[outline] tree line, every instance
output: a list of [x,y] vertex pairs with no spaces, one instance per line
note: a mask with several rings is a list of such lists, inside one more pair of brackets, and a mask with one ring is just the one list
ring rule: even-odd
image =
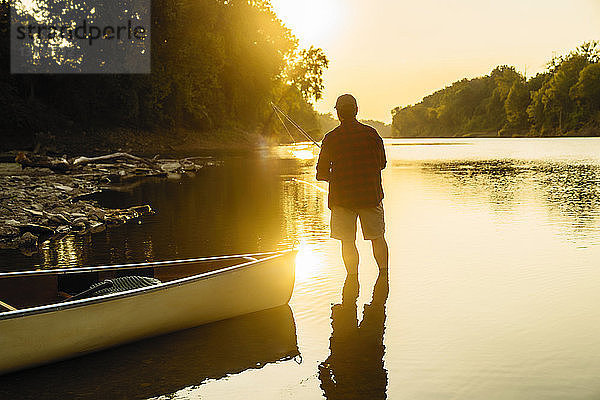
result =
[[482,136],[533,136],[600,135],[600,45],[597,40],[583,44],[565,56],[556,56],[548,63],[545,71],[527,79],[512,66],[498,66],[487,76],[461,80],[424,98],[420,103],[402,108],[398,107],[393,110],[392,132],[394,137],[449,137],[478,134]]
[[318,130],[318,117],[311,103],[320,98],[324,87],[322,75],[329,62],[321,48],[300,48],[297,39],[277,16],[268,0],[152,0],[151,44],[152,74],[32,74],[26,75],[10,74],[10,1],[0,0],[0,89],[3,94],[0,98],[1,128],[4,148],[42,130],[68,131],[71,136],[84,129],[100,130],[118,127],[131,129],[131,132],[189,130],[205,135],[218,131],[236,131],[280,135],[283,129],[269,106],[272,100],[309,130]]

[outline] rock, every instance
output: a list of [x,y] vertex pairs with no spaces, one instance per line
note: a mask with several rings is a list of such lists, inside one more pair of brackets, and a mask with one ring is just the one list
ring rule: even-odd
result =
[[37,235],[43,234],[44,235],[52,235],[55,233],[53,229],[46,226],[30,223],[28,224],[22,225],[18,228],[20,228],[21,232],[32,233],[36,234]]
[[74,188],[69,186],[64,185],[57,183],[55,183],[54,186],[56,188],[65,191],[70,192],[74,190]]
[[56,234],[62,234],[70,232],[71,229],[70,226],[63,225],[58,227],[55,230]]
[[68,224],[70,223],[69,219],[60,213],[54,214],[49,214],[48,212],[48,219],[52,222],[58,225]]
[[0,238],[13,238],[19,235],[20,234],[20,230],[18,227],[14,226],[0,226]]
[[32,233],[30,232],[26,232],[17,239],[17,243],[20,248],[26,248],[37,247],[37,243],[38,237]]
[[86,229],[86,225],[84,222],[80,221],[80,222],[75,223],[71,225],[72,230],[77,231],[83,231]]
[[84,226],[88,226],[90,224],[89,220],[85,217],[77,217],[79,218],[74,219],[71,224],[73,225],[77,225],[83,222]]
[[34,246],[30,247],[23,247],[18,250],[24,255],[30,257],[37,253],[38,252],[38,248],[37,246]]
[[160,165],[161,169],[166,172],[173,172],[177,170],[180,166],[180,163],[178,162],[167,162]]
[[106,228],[105,224],[104,224],[100,222],[92,222],[90,225],[89,231],[92,233],[96,233],[104,231]]
[[102,210],[98,209],[94,209],[94,210],[88,213],[88,218],[91,220],[99,221],[103,221],[106,219],[106,215],[105,214]]
[[18,248],[18,247],[14,241],[12,241],[4,240],[0,239],[0,249],[14,249]]
[[71,200],[74,201],[87,200],[92,199],[98,194],[102,191],[99,190],[92,190],[92,191],[84,193],[71,197]]

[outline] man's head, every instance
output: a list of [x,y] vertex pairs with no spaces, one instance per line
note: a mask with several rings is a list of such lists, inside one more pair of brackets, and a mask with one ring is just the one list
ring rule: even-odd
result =
[[357,100],[350,94],[343,94],[337,98],[335,107],[340,121],[352,120],[355,119],[358,111]]

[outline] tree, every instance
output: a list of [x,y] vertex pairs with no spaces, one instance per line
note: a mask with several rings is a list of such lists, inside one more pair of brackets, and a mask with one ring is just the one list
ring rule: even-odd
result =
[[292,59],[287,78],[290,85],[298,89],[307,101],[318,100],[321,98],[324,87],[322,75],[327,68],[329,62],[324,52],[321,48],[316,48],[312,46],[308,49],[303,49]]
[[[268,0],[214,0],[206,1],[152,0],[152,73],[147,75],[48,75],[24,76],[4,74],[0,77],[0,88],[10,95],[3,103],[7,131],[16,126],[15,120],[30,124],[33,131],[50,124],[42,122],[33,124],[38,117],[60,116],[77,123],[73,130],[122,127],[176,132],[182,129],[201,133],[219,130],[241,130],[246,132],[260,129],[270,112],[270,101],[284,97],[288,110],[301,120],[317,127],[316,116],[312,103],[321,97],[323,86],[322,74],[329,63],[322,49],[298,49],[298,40],[277,16]],[[8,1],[0,0],[0,32],[2,43],[0,54],[8,55]],[[34,110],[34,103],[45,108],[42,113],[22,110]],[[8,56],[0,58],[4,69],[8,69]],[[32,98],[29,107],[21,107],[22,100]]]
[[513,83],[505,102],[506,123],[503,128],[503,132],[525,130],[529,128],[528,117],[526,110],[530,102],[530,94],[524,81],[522,80],[518,80]]
[[543,134],[560,134],[567,129],[573,129],[578,127],[578,122],[575,113],[575,104],[570,95],[570,90],[578,81],[580,72],[586,67],[589,62],[585,56],[578,54],[573,54],[563,60],[561,64],[554,69],[550,78],[544,82],[541,88],[532,95],[532,101],[527,110],[527,112],[532,122],[533,128]]
[[600,123],[600,63],[595,63],[587,66],[580,72],[578,81],[570,90],[570,96],[578,103],[578,110],[582,119],[585,120],[594,119],[596,123]]
[[402,108],[396,107],[393,111],[393,136],[456,136],[471,132],[506,133],[523,133],[527,130],[542,135],[556,135],[583,128],[591,123],[600,126],[600,42],[587,42],[565,56],[554,57],[548,65],[548,70],[535,76],[527,81],[514,67],[504,65],[496,68],[488,75],[471,79],[463,79],[426,97],[418,104]]
[[[321,98],[324,87],[322,75],[328,66],[329,62],[323,50],[312,46],[308,49],[295,50],[288,58],[287,65],[282,71],[278,85],[273,90],[272,97],[274,102],[307,130],[314,137],[319,137],[323,134],[320,130],[319,117],[312,107],[312,102]],[[269,133],[280,135],[283,130],[275,116],[275,110],[270,110],[263,126],[263,136]]]

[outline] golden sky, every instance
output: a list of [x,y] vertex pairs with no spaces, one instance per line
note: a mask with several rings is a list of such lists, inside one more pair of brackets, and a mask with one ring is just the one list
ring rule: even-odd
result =
[[460,79],[488,74],[495,66],[504,64],[511,65],[530,76],[543,70],[553,54],[565,54],[585,41],[600,40],[600,0],[368,0],[272,0],[273,7],[279,16],[300,40],[303,47],[314,45],[325,50],[330,60],[330,66],[325,75],[326,88],[323,99],[315,105],[320,112],[331,112],[337,95],[349,92],[357,97],[359,105],[359,118],[371,118],[391,122],[391,108],[417,103],[425,96]]

